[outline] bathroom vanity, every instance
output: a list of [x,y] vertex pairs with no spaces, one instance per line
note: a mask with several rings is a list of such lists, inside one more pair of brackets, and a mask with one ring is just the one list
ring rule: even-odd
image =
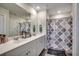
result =
[[45,38],[46,40],[45,34],[38,34],[29,38],[24,39],[20,38],[18,39],[20,40],[15,40],[11,38],[8,38],[11,40],[6,43],[0,45],[0,55],[3,56],[38,56],[45,47]]

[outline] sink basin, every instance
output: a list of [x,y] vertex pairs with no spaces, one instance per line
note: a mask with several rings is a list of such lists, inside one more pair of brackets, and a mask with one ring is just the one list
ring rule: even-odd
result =
[[12,42],[17,44],[18,43],[25,42],[27,40],[28,41],[30,39],[26,38],[23,38],[19,36],[14,36],[16,37],[11,37],[8,39],[12,41]]
[[15,40],[12,42],[16,43],[19,43],[23,41],[22,39],[20,40]]

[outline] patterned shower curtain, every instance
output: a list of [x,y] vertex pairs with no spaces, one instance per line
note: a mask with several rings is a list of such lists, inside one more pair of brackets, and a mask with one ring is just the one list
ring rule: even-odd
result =
[[53,49],[51,50],[55,49],[53,50],[58,50],[62,51],[68,49],[66,50],[72,51],[72,17],[63,17],[65,18],[53,19],[47,19],[47,48],[49,49]]

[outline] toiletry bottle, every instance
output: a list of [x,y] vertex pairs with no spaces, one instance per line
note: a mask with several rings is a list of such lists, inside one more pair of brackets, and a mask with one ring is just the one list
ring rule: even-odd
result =
[[35,26],[34,24],[33,27],[33,35],[35,35],[35,30],[36,32]]
[[39,29],[41,34],[42,32],[42,25],[38,26],[41,27]]

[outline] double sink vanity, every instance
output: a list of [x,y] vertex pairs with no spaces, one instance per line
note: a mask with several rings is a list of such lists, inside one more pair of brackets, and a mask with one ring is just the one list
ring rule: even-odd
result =
[[24,38],[19,38],[18,40],[14,40],[13,37],[9,37],[9,39],[8,37],[9,41],[0,45],[0,55],[3,56],[38,56],[45,47],[45,34],[41,33],[42,34],[37,34],[28,38],[22,39]]

